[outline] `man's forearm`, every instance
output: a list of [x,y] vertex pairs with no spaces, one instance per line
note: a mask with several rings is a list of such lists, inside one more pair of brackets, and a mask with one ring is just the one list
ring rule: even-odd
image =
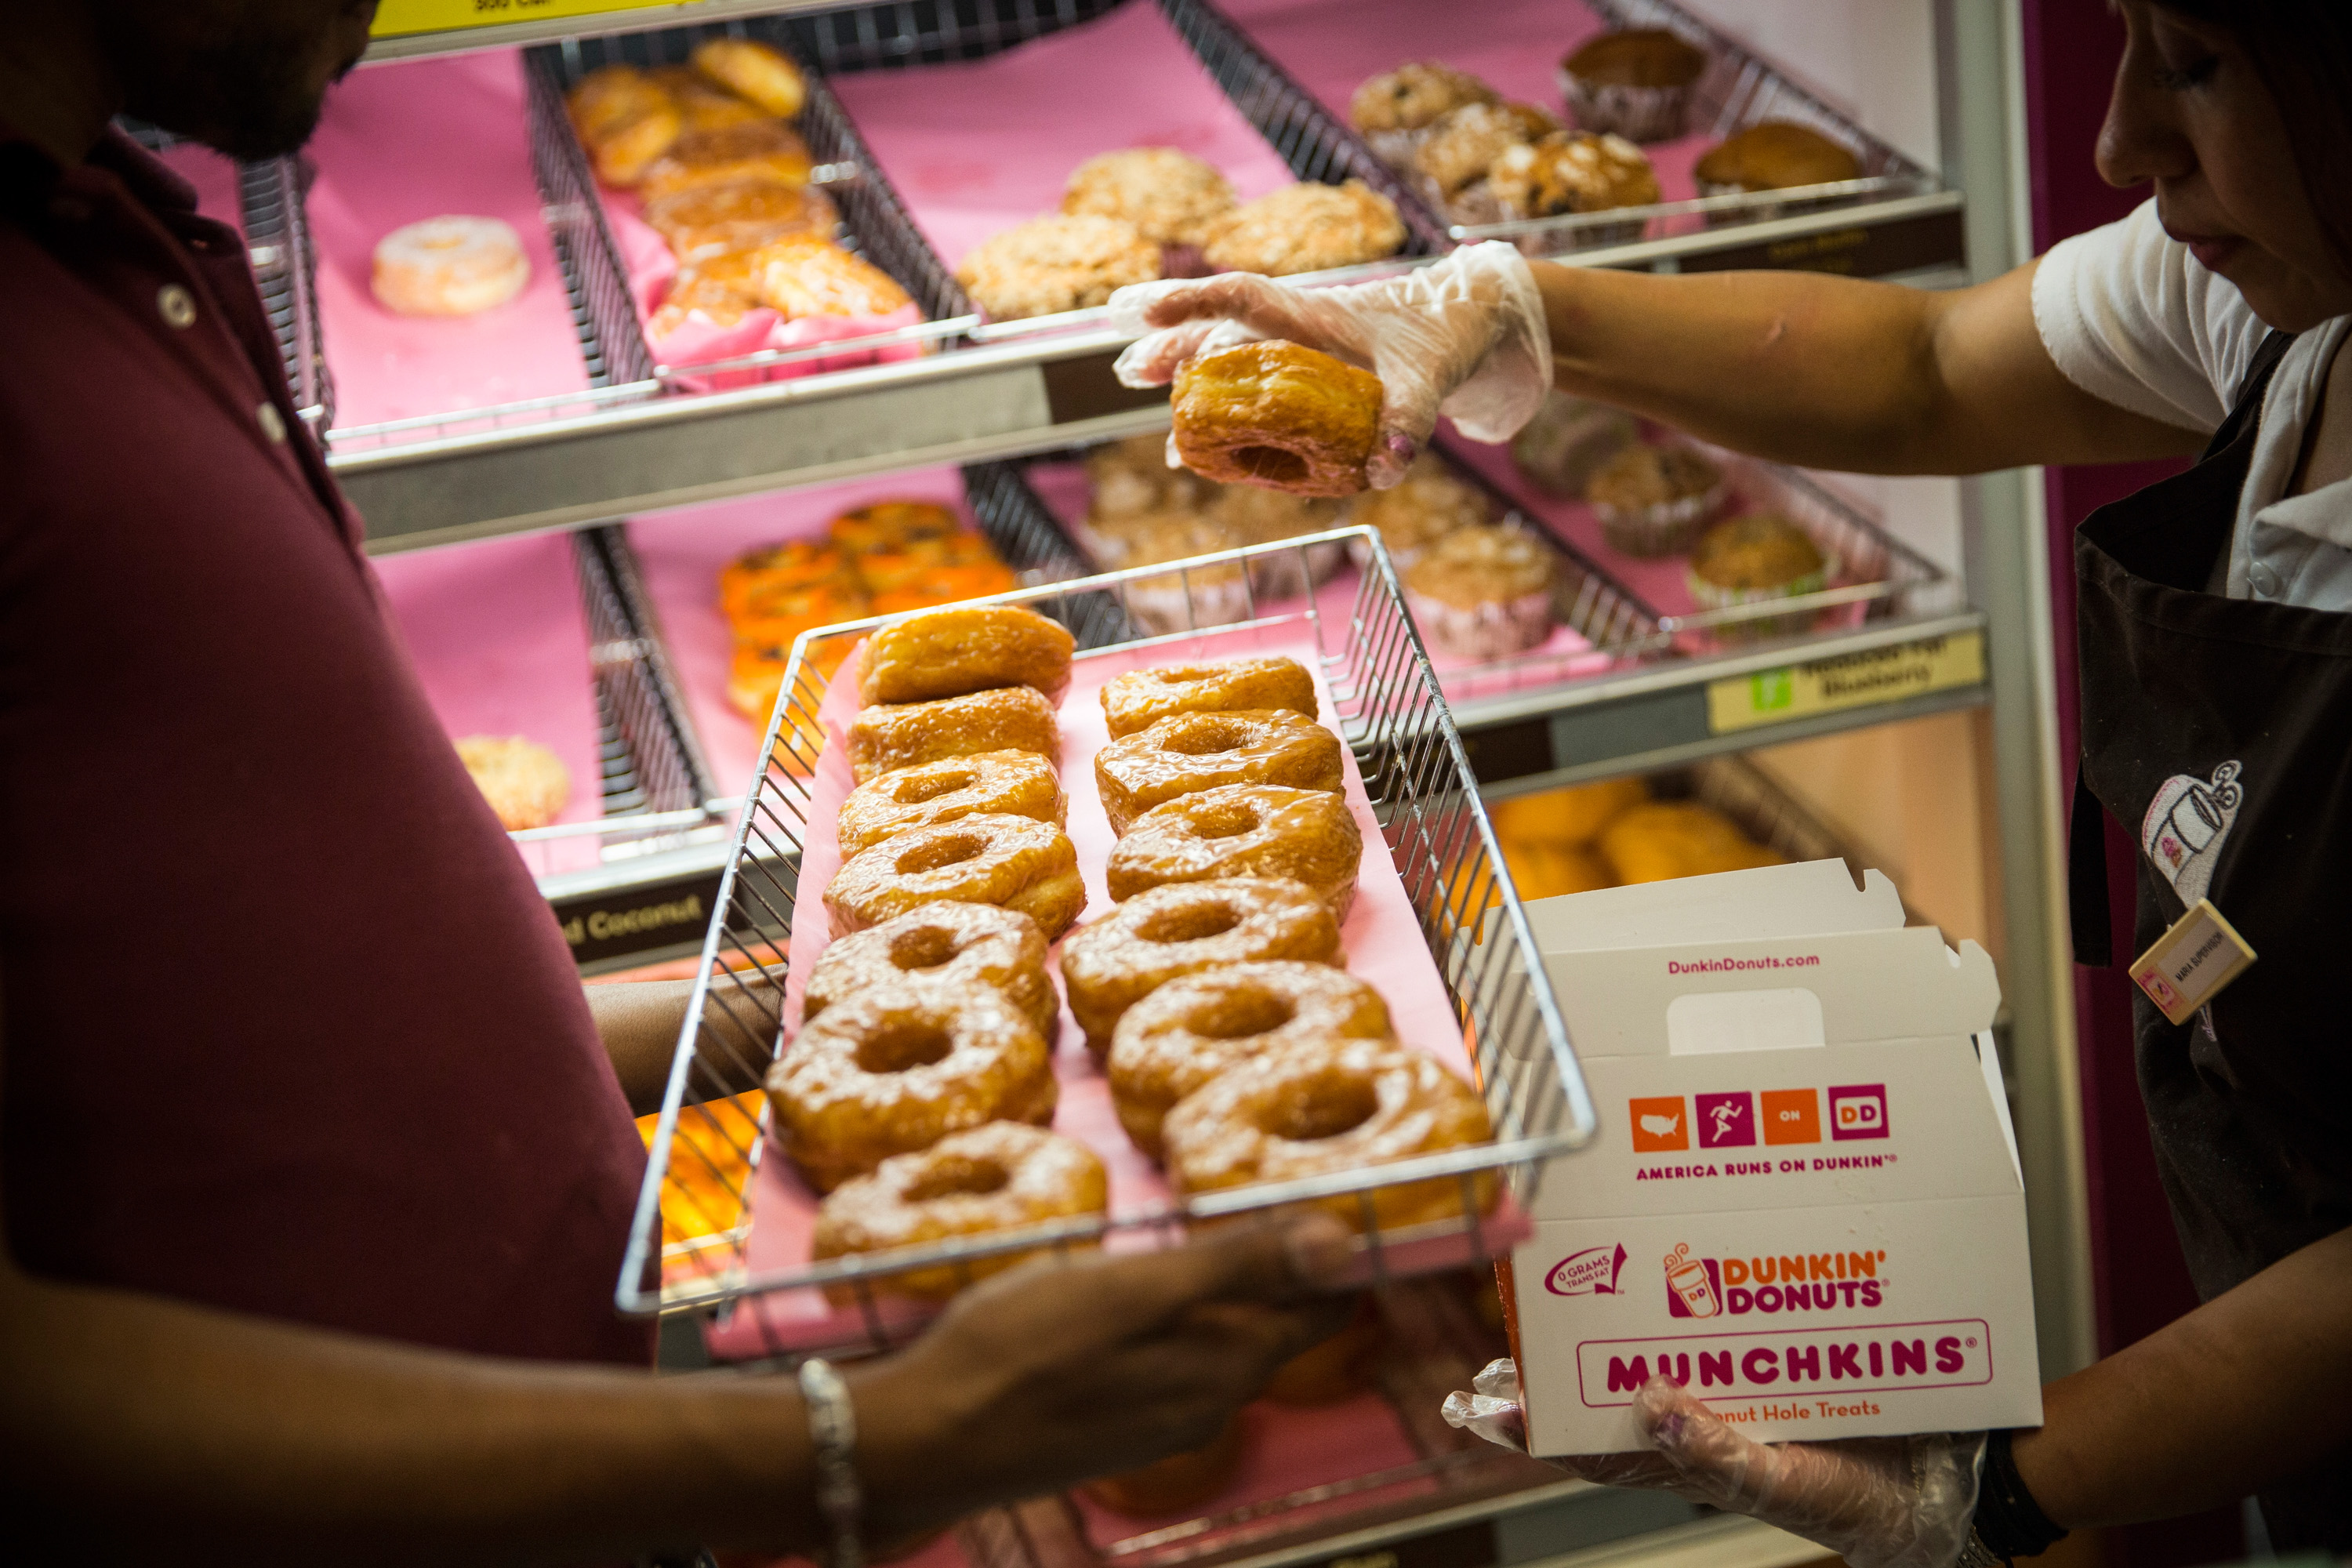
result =
[[2312,1466],[2352,1443],[2352,1230],[2308,1246],[2146,1339],[2045,1389],[2044,1426],[2016,1437],[2014,1450],[2021,1475],[2048,1516],[2070,1529],[2165,1518],[2234,1501]]

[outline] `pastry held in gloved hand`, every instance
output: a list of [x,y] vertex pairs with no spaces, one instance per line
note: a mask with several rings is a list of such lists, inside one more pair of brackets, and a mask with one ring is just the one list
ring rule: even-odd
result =
[[1506,441],[1534,415],[1552,380],[1550,342],[1540,293],[1524,257],[1510,245],[1491,241],[1463,247],[1440,261],[1391,278],[1354,285],[1309,290],[1246,273],[1129,287],[1111,298],[1113,325],[1143,335],[1120,355],[1116,370],[1124,384],[1139,387],[1168,384],[1186,363],[1258,339],[1279,339],[1370,370],[1383,389],[1377,434],[1363,476],[1373,489],[1395,485],[1444,413],[1467,438],[1486,442]]
[[1318,351],[1285,342],[1256,342],[1192,359],[1174,374],[1172,447],[1186,468],[1214,481],[1252,484],[1308,496],[1347,496],[1367,489],[1365,468],[1378,434],[1383,391],[1379,378]]
[[[1977,1467],[1986,1439],[1983,1433],[1930,1434],[1816,1444],[1759,1445],[1736,1431],[1668,1378],[1656,1376],[1634,1394],[1632,1415],[1652,1449],[1621,1454],[1563,1457],[1548,1460],[1581,1479],[1606,1485],[1667,1490],[1689,1501],[1750,1516],[1838,1552],[1854,1568],[1949,1568],[1968,1537],[1978,1493]],[[1445,1421],[1505,1447],[1526,1451],[1526,1425],[1517,1368],[1508,1359],[1493,1362],[1474,1379],[1474,1391],[1451,1394],[1442,1408]]]

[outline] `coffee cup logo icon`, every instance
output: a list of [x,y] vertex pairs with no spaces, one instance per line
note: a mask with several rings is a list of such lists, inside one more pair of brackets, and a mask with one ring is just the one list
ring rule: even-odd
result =
[[1664,1258],[1665,1279],[1676,1310],[1674,1315],[1707,1319],[1720,1314],[1722,1309],[1712,1274],[1705,1259],[1691,1258],[1688,1243],[1680,1243]]

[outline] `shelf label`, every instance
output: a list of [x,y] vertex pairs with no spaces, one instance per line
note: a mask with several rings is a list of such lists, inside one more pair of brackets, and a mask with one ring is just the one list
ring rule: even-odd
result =
[[1894,702],[1942,690],[1981,684],[1985,678],[1982,632],[1972,630],[1716,680],[1707,685],[1709,733],[1719,734],[1801,720],[1813,715]]
[[508,24],[552,17],[585,16],[601,13],[677,5],[679,0],[382,0],[371,28],[372,37],[389,37]]

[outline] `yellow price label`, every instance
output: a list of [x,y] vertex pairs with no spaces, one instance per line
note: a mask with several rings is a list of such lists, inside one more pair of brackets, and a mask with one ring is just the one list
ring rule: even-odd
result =
[[1717,734],[1804,719],[1813,715],[1894,702],[1947,689],[1980,684],[1986,679],[1982,633],[1968,631],[1715,680],[1707,686],[1709,731]]
[[549,18],[592,16],[595,14],[677,5],[680,0],[382,0],[371,29],[373,37],[390,37],[484,26]]

